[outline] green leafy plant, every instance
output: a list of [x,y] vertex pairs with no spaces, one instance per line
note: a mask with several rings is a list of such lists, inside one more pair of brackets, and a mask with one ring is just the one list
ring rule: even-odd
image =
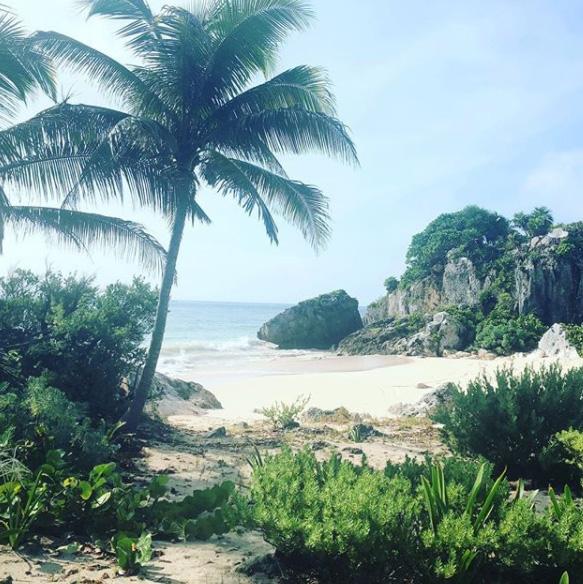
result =
[[272,424],[274,429],[283,430],[287,430],[295,428],[299,426],[299,417],[306,407],[310,400],[310,396],[299,396],[295,401],[289,404],[281,402],[276,402],[271,406],[261,409],[260,413],[266,417]]
[[476,347],[485,349],[502,355],[506,355],[516,352],[527,352],[533,350],[537,345],[546,328],[539,318],[532,314],[515,317],[511,311],[494,309],[490,315],[478,324],[475,342]]
[[432,275],[433,271],[446,263],[450,252],[468,257],[480,271],[484,271],[485,266],[495,260],[503,251],[503,247],[510,230],[508,221],[499,215],[475,206],[469,206],[457,212],[442,214],[433,221],[420,233],[413,237],[407,253],[407,268],[401,280],[401,286],[407,285],[413,282]]
[[0,483],[0,524],[3,528],[0,532],[0,541],[5,540],[14,550],[18,549],[28,534],[34,522],[45,509],[48,492],[45,469],[40,469],[32,480],[10,480]]
[[42,278],[27,271],[19,270],[0,280],[0,346],[11,350],[13,369],[18,372],[18,382],[6,378],[15,393],[31,377],[45,379],[47,385],[59,390],[71,401],[82,405],[86,415],[94,422],[103,419],[114,422],[119,419],[127,407],[132,388],[124,386],[124,382],[143,365],[144,356],[143,343],[152,326],[156,303],[156,292],[142,280],[136,279],[131,285],[113,284],[100,291],[89,278],[66,277],[58,273],[48,272]]
[[138,538],[130,536],[124,533],[120,533],[114,537],[113,544],[118,564],[125,575],[134,575],[139,573],[146,563],[150,561],[152,556],[152,537],[150,533],[142,533]]
[[566,337],[570,344],[574,346],[580,356],[583,356],[583,325],[578,325],[570,324],[565,326]]
[[571,428],[557,433],[550,439],[549,443],[542,451],[539,456],[540,463],[548,479],[555,484],[568,484],[579,491],[583,485],[583,432],[578,431]]
[[384,286],[387,293],[390,294],[395,291],[398,287],[399,286],[399,282],[398,278],[392,277],[393,276],[386,278],[384,282]]
[[494,463],[497,469],[507,468],[511,477],[524,477],[546,481],[546,476],[539,457],[554,435],[564,429],[583,426],[583,402],[581,395],[583,384],[583,368],[564,371],[556,365],[536,371],[527,369],[517,374],[508,369],[499,370],[493,379],[481,377],[470,382],[466,390],[452,385],[451,401],[437,408],[432,417],[436,421],[443,424],[442,434],[447,444],[455,451],[465,455],[475,456],[479,455]]
[[583,529],[583,511],[567,490],[561,498],[554,496],[561,511],[537,511],[534,506],[534,493],[526,493],[521,482],[511,497],[505,475],[492,475],[490,463],[457,458],[419,462],[408,459],[402,464],[389,464],[383,473],[364,465],[355,465],[336,456],[320,463],[308,449],[297,453],[285,448],[280,454],[264,457],[263,464],[253,470],[248,506],[251,524],[262,530],[266,539],[275,546],[284,574],[296,572],[299,580],[307,577],[319,581],[365,582],[369,583],[408,582],[419,584],[446,582],[488,584],[492,582],[542,584],[558,580],[563,572],[577,573],[583,565],[583,548],[580,537]]

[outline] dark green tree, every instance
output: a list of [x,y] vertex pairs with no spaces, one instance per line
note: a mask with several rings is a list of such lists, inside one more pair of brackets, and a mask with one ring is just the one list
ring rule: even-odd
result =
[[407,269],[402,280],[408,283],[429,276],[436,267],[445,265],[449,251],[465,256],[472,260],[479,268],[499,256],[503,244],[509,232],[509,223],[504,217],[476,206],[468,206],[459,212],[442,214],[430,223],[421,233],[414,235],[407,253]]
[[526,213],[520,212],[515,214],[512,220],[512,226],[526,236],[530,238],[538,236],[543,236],[550,232],[553,226],[554,221],[552,213],[547,207],[537,207],[530,213]]

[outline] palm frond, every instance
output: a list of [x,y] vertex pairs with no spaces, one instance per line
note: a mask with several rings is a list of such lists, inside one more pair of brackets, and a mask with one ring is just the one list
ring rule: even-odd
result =
[[306,29],[314,15],[303,0],[226,0],[218,3],[212,19],[208,22],[207,27],[214,39],[214,50],[208,66],[208,73],[202,99],[216,104],[241,92],[257,72],[267,74],[274,63],[281,44],[291,32]]
[[5,123],[15,113],[18,102],[24,102],[31,93],[38,89],[54,98],[55,92],[54,70],[51,63],[45,56],[38,53],[16,17],[5,11],[0,5],[0,122]]
[[99,84],[100,89],[119,99],[125,104],[130,104],[133,108],[132,113],[138,113],[142,111],[155,111],[160,116],[171,116],[172,114],[160,98],[132,71],[114,59],[99,51],[66,35],[54,32],[36,32],[32,38],[35,45],[43,53],[59,65],[65,65],[76,71],[88,76],[91,80]]
[[120,37],[126,39],[128,46],[139,53],[143,53],[151,48],[158,35],[156,30],[157,22],[148,3],[143,0],[80,0],[79,4],[86,13],[88,18],[95,16],[107,17],[129,22],[118,31]]
[[331,116],[336,116],[335,98],[331,90],[331,84],[327,74],[322,68],[306,66],[299,66],[283,72],[263,83],[247,90],[230,100],[215,111],[210,121],[219,120],[228,121],[238,117],[268,110],[275,110],[283,108],[300,108],[310,112],[322,113]]
[[278,244],[278,228],[270,210],[257,187],[248,175],[243,170],[236,160],[225,157],[215,152],[209,152],[200,172],[208,184],[226,196],[232,196],[248,215],[257,212],[259,219],[263,222],[267,235],[271,242]]
[[[209,152],[204,162],[204,177],[210,184],[223,192],[235,195],[249,213],[253,211],[253,204],[259,195],[267,209],[279,215],[299,229],[302,234],[314,248],[319,249],[325,244],[330,235],[328,207],[328,201],[321,191],[315,187],[276,174],[248,162],[227,157],[217,152]],[[266,225],[270,239],[277,241],[277,228],[273,238],[270,232],[271,225]],[[253,193],[253,197],[247,197],[248,192]],[[264,211],[260,208],[261,217]]]
[[358,165],[358,158],[355,146],[345,125],[336,118],[322,113],[310,111],[297,107],[260,111],[216,124],[214,128],[210,129],[206,139],[218,149],[227,148],[235,148],[239,142],[244,146],[259,141],[267,145],[273,153],[304,154],[310,152],[319,152],[329,156],[336,157],[348,163]]
[[25,235],[38,231],[55,236],[60,243],[84,250],[90,247],[96,247],[106,250],[116,249],[128,259],[137,261],[147,269],[161,274],[165,260],[166,252],[159,242],[145,231],[141,225],[133,222],[98,214],[47,207],[23,206],[0,207],[0,213],[5,221],[17,227],[19,235]]

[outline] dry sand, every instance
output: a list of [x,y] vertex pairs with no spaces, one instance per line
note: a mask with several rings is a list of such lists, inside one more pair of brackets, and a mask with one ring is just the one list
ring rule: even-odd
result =
[[[209,417],[215,420],[227,420],[251,421],[260,418],[256,411],[277,401],[290,403],[302,396],[310,396],[309,406],[330,409],[342,406],[353,412],[366,413],[376,417],[389,416],[389,408],[398,403],[414,403],[434,388],[444,383],[453,382],[465,385],[470,380],[482,374],[491,375],[499,368],[512,366],[517,372],[528,366],[538,367],[551,364],[554,359],[538,357],[537,353],[485,360],[472,357],[452,358],[388,357],[372,356],[350,357],[319,354],[313,357],[279,359],[271,365],[261,365],[261,374],[251,375],[252,365],[244,371],[239,379],[226,381],[212,375],[201,378],[191,379],[201,382],[222,402],[224,410],[209,411]],[[561,361],[567,367],[583,364],[583,358],[570,361]],[[187,421],[182,415],[171,419],[183,425]],[[198,424],[200,419],[192,422]]]

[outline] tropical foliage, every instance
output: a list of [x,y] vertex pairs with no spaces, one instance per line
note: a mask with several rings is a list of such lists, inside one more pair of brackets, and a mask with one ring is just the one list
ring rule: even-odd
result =
[[[161,270],[166,254],[160,244],[139,225],[133,222],[99,214],[41,206],[12,205],[7,194],[7,189],[14,185],[27,192],[35,180],[35,173],[53,174],[59,161],[58,145],[45,143],[47,138],[42,129],[36,122],[29,124],[13,126],[0,131],[0,253],[2,253],[5,228],[10,224],[22,238],[35,231],[39,231],[55,238],[61,243],[83,250],[96,245],[107,250],[115,249],[132,259],[139,259],[148,269]],[[16,17],[7,12],[0,7],[0,126],[5,126],[14,114],[19,103],[24,103],[31,94],[38,89],[55,98],[54,68],[51,60],[41,53],[32,38],[25,33]],[[13,179],[17,168],[22,174],[20,183]],[[38,184],[42,196],[46,195],[43,184]],[[69,165],[68,172],[73,171]]]
[[413,236],[406,258],[407,268],[401,280],[402,286],[431,275],[437,269],[444,266],[450,252],[460,256],[465,256],[472,260],[478,267],[496,259],[500,254],[510,230],[509,222],[502,216],[475,206],[469,206],[458,212],[442,214],[428,225],[423,231]]
[[[26,271],[18,271],[0,280],[0,350],[8,355],[12,365],[10,376],[0,376],[0,382],[5,381],[17,387],[25,387],[27,379],[42,376],[49,385],[56,388],[68,399],[81,404],[88,416],[94,420],[117,421],[126,409],[131,395],[131,387],[124,388],[124,380],[135,378],[145,359],[145,353],[142,346],[147,334],[151,331],[155,310],[156,292],[141,280],[135,280],[131,285],[113,284],[100,291],[89,278],[66,277],[49,271],[43,278]],[[23,415],[22,423],[34,423]]]
[[446,443],[456,451],[466,455],[480,455],[492,462],[499,471],[507,467],[510,477],[539,479],[543,484],[549,479],[541,463],[541,456],[557,432],[570,428],[583,428],[583,368],[562,371],[557,365],[538,371],[527,369],[518,375],[507,369],[499,370],[493,381],[485,377],[472,380],[466,389],[451,385],[451,401],[439,407],[432,417],[443,425],[443,435]]
[[536,513],[531,497],[525,496],[521,488],[509,498],[509,486],[503,475],[491,476],[490,465],[456,459],[444,466],[438,461],[430,461],[424,465],[407,461],[402,465],[392,465],[385,474],[366,465],[357,466],[336,456],[320,463],[313,453],[306,450],[295,454],[285,449],[281,454],[266,457],[254,469],[250,494],[250,519],[276,548],[280,564],[288,572],[306,574],[320,582],[397,582],[432,583],[444,581],[509,584],[558,582],[565,569],[576,575],[583,565],[583,548],[580,544],[580,534],[583,527],[583,511],[567,492],[543,513]]

